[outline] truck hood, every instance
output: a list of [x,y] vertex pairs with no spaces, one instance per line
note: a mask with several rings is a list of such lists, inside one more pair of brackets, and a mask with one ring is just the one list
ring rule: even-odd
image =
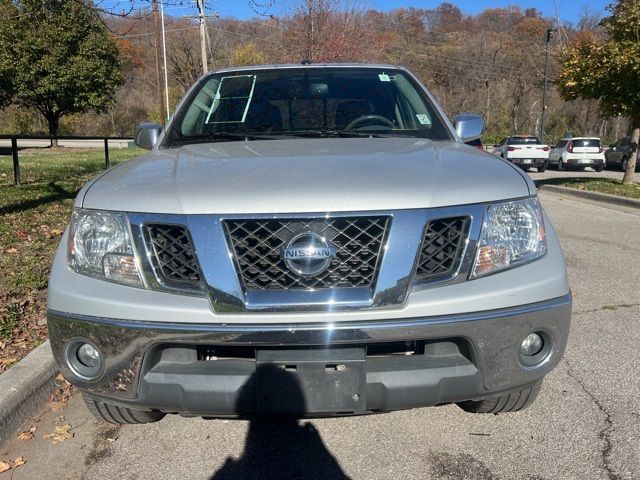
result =
[[525,180],[525,176],[505,161],[471,147],[451,142],[433,142],[421,138],[324,138],[225,142],[191,145],[173,149],[158,150],[118,166],[88,185],[77,198],[77,207],[133,212],[190,214],[251,214],[365,211],[437,207],[501,200],[527,196],[534,187]]

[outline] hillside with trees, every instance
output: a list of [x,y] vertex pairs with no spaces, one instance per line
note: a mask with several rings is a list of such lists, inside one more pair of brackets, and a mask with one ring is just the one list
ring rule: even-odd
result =
[[[540,124],[546,41],[546,31],[555,24],[554,19],[544,17],[534,8],[524,9],[517,7],[487,9],[477,15],[468,15],[449,2],[432,9],[400,8],[387,13],[367,8],[358,0],[295,0],[286,14],[275,16],[260,15],[244,20],[225,17],[210,19],[207,27],[209,69],[260,63],[297,63],[304,59],[316,62],[379,62],[403,65],[412,70],[429,87],[451,117],[463,111],[482,114],[487,122],[486,143],[513,133],[538,133]],[[154,23],[150,10],[137,11],[135,15],[111,15],[91,3],[119,51],[122,84],[110,105],[101,112],[69,113],[60,121],[59,133],[130,135],[139,122],[159,117],[156,105],[156,69]],[[627,119],[603,116],[597,99],[562,99],[554,82],[560,72],[562,51],[580,37],[601,38],[605,33],[597,15],[586,11],[576,14],[573,25],[562,25],[554,37],[550,53],[550,87],[546,122],[547,142],[552,143],[567,132],[613,139],[626,133],[629,125]],[[201,74],[200,41],[197,20],[166,15],[167,63],[170,102],[172,109],[187,89]],[[44,118],[26,104],[15,102],[0,112],[0,133],[45,133],[48,127]]]

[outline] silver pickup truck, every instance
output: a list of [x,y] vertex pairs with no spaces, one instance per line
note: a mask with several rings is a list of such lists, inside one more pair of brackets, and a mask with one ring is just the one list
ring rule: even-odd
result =
[[62,374],[82,391],[88,407],[98,418],[118,424],[156,421],[168,413],[212,417],[241,417],[256,413],[308,416],[349,415],[454,403],[470,413],[516,412],[534,401],[545,375],[558,364],[568,339],[572,300],[560,245],[529,177],[510,163],[463,144],[482,135],[482,119],[465,113],[451,123],[429,93],[409,71],[392,65],[303,64],[233,68],[205,75],[186,95],[166,128],[146,123],[136,132],[136,143],[152,152],[116,167],[89,182],[77,195],[71,222],[57,250],[49,284],[48,321],[52,349]]

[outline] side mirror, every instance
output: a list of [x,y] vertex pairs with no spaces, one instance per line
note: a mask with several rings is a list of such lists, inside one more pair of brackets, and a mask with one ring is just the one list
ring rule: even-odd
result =
[[454,126],[457,133],[464,143],[480,138],[484,131],[484,122],[481,116],[466,113],[465,114],[461,114],[455,117],[454,122]]
[[162,126],[156,123],[142,123],[137,127],[134,138],[134,144],[139,147],[144,149],[151,150],[157,142],[162,130]]

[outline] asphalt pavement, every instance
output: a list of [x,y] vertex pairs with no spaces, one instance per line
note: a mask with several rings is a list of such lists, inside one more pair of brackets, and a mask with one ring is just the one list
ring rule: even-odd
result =
[[[640,330],[640,212],[630,213],[542,193],[541,199],[559,233],[564,250],[575,300],[572,330],[565,357],[556,370],[548,376],[536,404],[521,413],[498,415],[468,415],[454,405],[358,417],[306,421],[260,420],[249,421],[188,419],[170,415],[156,424],[110,428],[93,420],[77,395],[62,412],[52,412],[48,406],[28,424],[38,428],[32,441],[13,440],[0,450],[0,461],[23,456],[27,463],[13,470],[13,479],[231,479],[472,479],[527,479],[608,479],[640,479],[640,358],[637,353]],[[42,436],[61,424],[69,424],[74,437],[54,445]],[[0,480],[10,479],[9,472],[0,475]],[[532,178],[559,173],[532,174]]]
[[[61,139],[57,142],[60,147],[79,148],[104,148],[104,139]],[[18,138],[17,144],[19,149],[28,148],[45,148],[50,146],[50,140],[46,139],[22,139]],[[109,139],[109,146],[112,148],[127,148],[133,141],[133,139],[120,140],[114,139]],[[0,139],[0,152],[9,152],[4,154],[10,154],[11,140],[5,139]]]

